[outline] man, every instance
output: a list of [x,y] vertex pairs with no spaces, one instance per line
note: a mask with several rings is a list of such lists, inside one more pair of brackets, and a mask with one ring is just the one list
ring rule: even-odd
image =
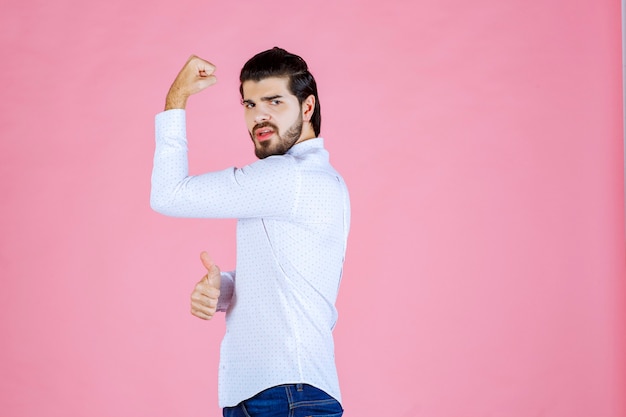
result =
[[196,176],[188,176],[185,110],[188,97],[216,83],[214,65],[193,55],[179,73],[167,94],[165,111],[156,116],[156,147],[152,180],[151,207],[162,214],[185,217],[237,218],[237,263],[235,272],[221,272],[205,252],[200,255],[208,274],[195,286],[191,299],[192,314],[203,319],[211,319],[216,311],[226,311],[226,332],[222,342],[219,373],[219,402],[225,416],[279,416],[342,415],[341,399],[334,359],[333,329],[337,316],[335,302],[342,271],[350,220],[349,197],[344,181],[331,165],[320,134],[321,116],[316,84],[303,59],[280,48],[274,48],[256,55],[245,64],[240,75],[240,90],[246,125],[259,160],[242,168],[232,168]]

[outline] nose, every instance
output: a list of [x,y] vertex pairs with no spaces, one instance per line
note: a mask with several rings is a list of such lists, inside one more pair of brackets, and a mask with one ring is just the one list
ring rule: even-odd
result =
[[265,122],[270,120],[270,117],[268,113],[262,109],[257,109],[256,113],[254,116],[255,123],[260,123]]

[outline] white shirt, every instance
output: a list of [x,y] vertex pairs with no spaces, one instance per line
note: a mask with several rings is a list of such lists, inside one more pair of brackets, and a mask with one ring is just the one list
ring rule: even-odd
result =
[[187,146],[184,110],[170,110],[156,115],[156,146],[152,179],[151,207],[160,213],[183,217],[237,218],[237,257],[236,272],[223,273],[219,309],[226,312],[226,332],[221,345],[219,380],[219,403],[221,407],[233,406],[267,388],[286,383],[307,383],[323,390],[341,402],[341,397],[335,364],[332,331],[337,318],[335,303],[341,277],[350,221],[350,207],[347,189],[342,177],[331,166],[321,137],[295,144],[285,155],[268,157],[241,168],[232,168],[196,176],[188,176]]

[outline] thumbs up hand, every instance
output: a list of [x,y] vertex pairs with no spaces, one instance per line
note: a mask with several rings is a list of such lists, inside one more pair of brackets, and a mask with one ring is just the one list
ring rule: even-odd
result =
[[221,277],[221,273],[219,268],[210,257],[207,252],[201,252],[201,262],[207,270],[207,274],[196,284],[191,296],[191,314],[205,320],[210,320],[216,312],[218,300],[220,293]]

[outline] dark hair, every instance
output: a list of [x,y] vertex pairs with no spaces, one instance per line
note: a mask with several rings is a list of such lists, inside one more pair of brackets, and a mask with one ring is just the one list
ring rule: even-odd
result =
[[272,49],[259,53],[246,62],[241,71],[240,76],[240,92],[243,99],[243,82],[249,80],[257,82],[268,77],[289,77],[289,82],[288,87],[291,93],[297,97],[300,104],[312,94],[315,98],[315,105],[313,114],[311,118],[311,124],[316,136],[319,136],[321,127],[321,119],[320,106],[315,79],[309,71],[306,63],[302,58],[283,49],[275,47]]

